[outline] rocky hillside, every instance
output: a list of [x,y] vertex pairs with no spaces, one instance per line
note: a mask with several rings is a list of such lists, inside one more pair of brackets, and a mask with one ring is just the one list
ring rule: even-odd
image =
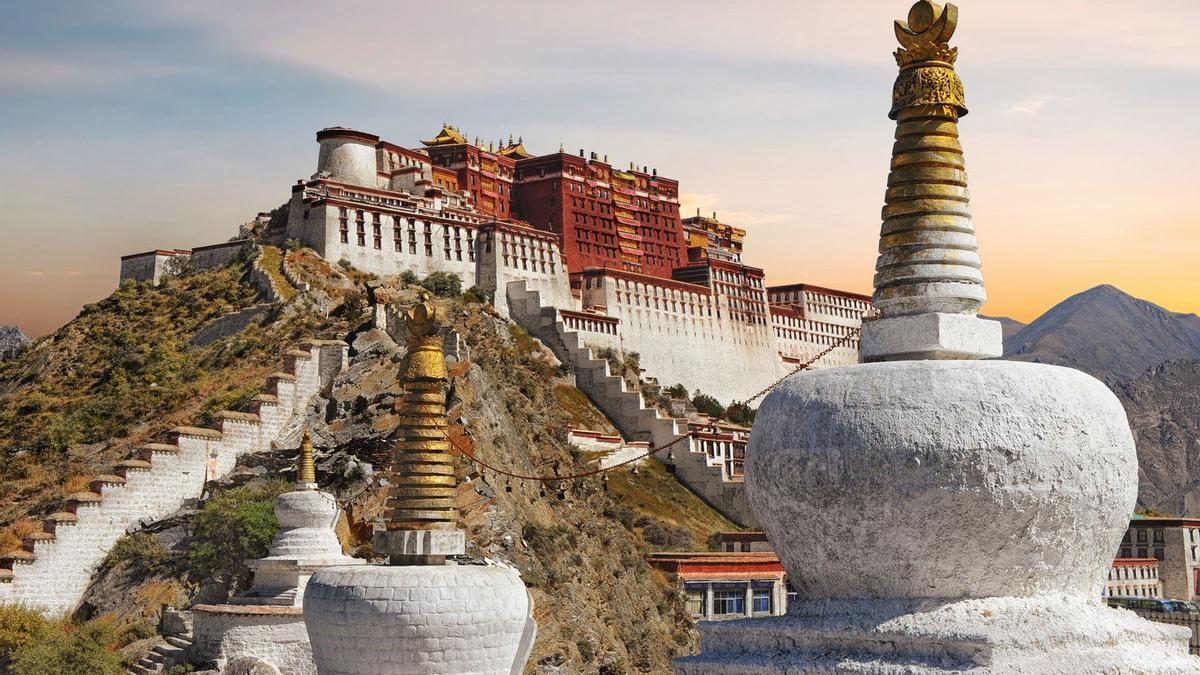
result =
[[1134,432],[1139,456],[1139,506],[1164,513],[1193,515],[1200,514],[1200,361],[1175,361],[1153,368],[1134,380],[1118,385],[1114,389],[1124,405]]
[[30,338],[21,331],[18,327],[12,326],[0,326],[0,358],[9,358],[15,355],[26,346],[31,343]]
[[[382,507],[385,462],[398,419],[393,408],[402,391],[398,378],[405,361],[404,338],[371,328],[369,298],[386,296],[402,308],[417,296],[408,283],[332,268],[305,250],[286,254],[292,277],[300,277],[311,289],[265,306],[249,280],[248,260],[230,268],[172,279],[159,288],[129,283],[0,369],[0,448],[7,461],[0,516],[14,545],[27,518],[42,515],[99,469],[160,432],[249,399],[291,341],[308,336],[346,339],[352,344],[350,368],[337,379],[331,398],[314,407],[308,421],[319,447],[319,481],[342,499],[348,513],[340,535],[355,554],[371,558],[370,530]],[[459,501],[473,556],[507,560],[521,571],[534,596],[540,631],[529,672],[668,672],[671,657],[696,650],[696,634],[671,583],[644,562],[648,550],[705,548],[713,533],[737,528],[685,489],[659,465],[564,482],[512,480],[463,457],[460,468],[464,482]],[[573,386],[551,354],[516,326],[497,317],[489,306],[456,297],[444,299],[464,349],[452,365],[451,416],[455,441],[489,464],[517,473],[556,476],[592,468],[591,459],[565,443],[567,424],[610,432],[610,422]],[[207,538],[203,514],[232,500],[251,500],[229,513],[260,513],[291,472],[293,448],[247,458],[227,481],[210,485],[207,501],[122,540],[93,582],[77,620],[118,616],[143,626],[161,602],[178,605],[221,600],[245,581],[230,564],[252,550],[240,536],[236,553]],[[123,645],[132,656],[145,644]]]
[[1135,298],[1110,285],[1103,285],[1067,298],[1021,330],[1005,343],[1005,358],[1067,366],[1083,370],[1108,383],[1122,382],[1138,377],[1148,369],[1172,360],[1200,359],[1200,318],[1193,314],[1179,314],[1167,311],[1149,302]]

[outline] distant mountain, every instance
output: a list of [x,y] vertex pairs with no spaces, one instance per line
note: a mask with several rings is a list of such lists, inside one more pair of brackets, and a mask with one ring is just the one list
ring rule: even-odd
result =
[[1057,305],[1005,341],[1005,358],[1075,367],[1111,384],[1137,378],[1149,369],[1169,361],[1200,359],[1200,316],[1170,312],[1149,302],[1135,298],[1110,285],[1102,285],[1070,297]]
[[1177,515],[1200,513],[1200,361],[1177,361],[1153,368],[1134,380],[1112,387],[1125,407],[1135,438],[1139,462],[1139,506]]
[[1024,323],[1009,317],[996,317],[980,315],[981,318],[998,321],[1001,325],[1002,331],[1003,342],[1006,348],[1014,336],[1028,324]]
[[0,358],[8,358],[27,345],[31,342],[30,338],[18,328],[14,326],[0,326]]

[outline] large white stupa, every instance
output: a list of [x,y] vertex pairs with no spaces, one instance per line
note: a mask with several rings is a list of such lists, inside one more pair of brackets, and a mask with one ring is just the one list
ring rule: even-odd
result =
[[797,373],[768,396],[758,412],[746,456],[747,496],[799,595],[786,617],[700,624],[702,653],[675,661],[677,675],[851,672],[902,673],[998,672],[1061,673],[1126,672],[1200,672],[1200,659],[1188,656],[1188,629],[1148,621],[1101,603],[1104,577],[1134,508],[1138,479],[1133,440],[1121,404],[1102,383],[1077,370],[1047,365],[976,359],[1001,355],[1001,327],[975,316],[985,296],[957,124],[967,110],[949,41],[957,23],[957,8],[921,0],[897,26],[899,73],[890,110],[897,127],[885,202],[873,301],[883,318],[863,325],[862,353],[870,363]]

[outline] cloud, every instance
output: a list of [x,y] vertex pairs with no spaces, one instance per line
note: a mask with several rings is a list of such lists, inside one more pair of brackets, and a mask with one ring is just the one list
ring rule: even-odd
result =
[[687,194],[680,194],[680,212],[682,217],[689,217],[698,212],[704,215],[710,215],[716,211],[719,220],[723,223],[737,227],[746,228],[786,221],[793,217],[789,214],[739,210],[735,209],[719,209],[720,196],[708,193],[699,193]]
[[[895,46],[890,19],[903,17],[904,7],[891,0],[865,0],[851,7],[844,3],[801,3],[779,0],[749,4],[708,0],[692,0],[682,12],[678,3],[613,0],[603,3],[519,0],[502,3],[471,3],[453,0],[437,3],[404,3],[352,0],[339,4],[336,18],[325,0],[292,0],[282,12],[278,3],[255,0],[213,0],[203,3],[141,3],[146,15],[196,30],[222,51],[231,49],[375,87],[430,93],[493,92],[520,88],[544,90],[611,81],[626,85],[670,68],[671,58],[698,56],[741,62],[747,79],[758,77],[755,64],[791,64],[798,74],[814,63],[859,68],[894,69],[888,54]],[[1200,4],[1192,0],[1164,0],[1139,8],[1141,31],[1129,30],[1127,8],[1116,0],[1062,0],[1050,3],[1016,0],[1004,3],[974,3],[963,11],[957,41],[972,66],[1013,67],[1014,57],[1032,56],[1051,67],[1119,64],[1197,69],[1200,65],[1200,50],[1194,50],[1193,26],[1200,24]],[[401,32],[363,39],[363,21],[396,28]]]
[[108,55],[99,54],[77,55],[49,55],[0,49],[0,89],[69,90],[101,88],[149,76],[163,75],[171,72],[171,68],[160,64],[118,59]]
[[46,275],[46,269],[37,269],[35,270],[30,270],[26,273],[30,276],[39,277]]
[[1047,105],[1052,102],[1065,100],[1057,96],[1046,94],[1041,94],[1024,99],[1013,104],[1005,109],[1005,113],[1011,113],[1031,115],[1039,113]]

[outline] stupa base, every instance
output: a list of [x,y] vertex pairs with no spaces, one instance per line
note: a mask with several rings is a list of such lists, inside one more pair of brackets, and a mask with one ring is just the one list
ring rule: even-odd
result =
[[702,653],[674,660],[675,675],[851,673],[950,673],[968,671],[983,673],[1037,672],[1072,673],[1138,672],[1143,673],[1200,673],[1200,659],[1188,655],[1188,628],[1148,621],[1131,612],[1063,596],[1046,596],[1031,598],[994,598],[967,600],[868,600],[804,601],[793,603],[785,617],[699,623]]

